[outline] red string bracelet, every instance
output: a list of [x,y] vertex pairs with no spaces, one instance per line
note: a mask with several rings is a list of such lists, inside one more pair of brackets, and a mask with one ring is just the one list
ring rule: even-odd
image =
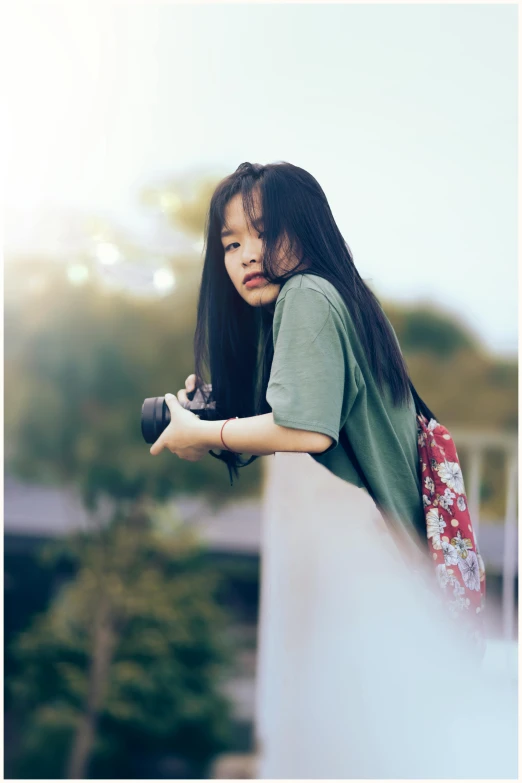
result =
[[221,431],[221,439],[225,450],[231,451],[226,445],[223,439],[223,435],[222,435],[224,427],[228,421],[240,418],[236,416],[237,417],[233,417],[226,420],[222,426]]

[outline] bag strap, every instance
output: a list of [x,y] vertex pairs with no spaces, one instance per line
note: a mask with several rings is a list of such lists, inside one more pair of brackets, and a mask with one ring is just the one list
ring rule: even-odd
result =
[[410,390],[412,394],[414,400],[416,412],[417,414],[421,414],[427,418],[428,420],[437,418],[427,406],[422,399],[418,394],[410,378],[409,382]]

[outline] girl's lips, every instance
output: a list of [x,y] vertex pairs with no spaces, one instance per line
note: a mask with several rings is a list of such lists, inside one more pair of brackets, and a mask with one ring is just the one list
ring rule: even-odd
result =
[[262,284],[263,282],[267,282],[265,278],[261,276],[257,276],[253,278],[252,278],[245,283],[245,287],[250,288],[252,288]]

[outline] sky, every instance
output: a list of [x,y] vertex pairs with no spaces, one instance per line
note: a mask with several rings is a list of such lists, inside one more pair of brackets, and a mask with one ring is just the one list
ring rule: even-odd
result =
[[144,187],[195,171],[227,175],[243,161],[266,163],[284,159],[309,171],[320,182],[361,275],[383,300],[433,302],[460,317],[490,350],[507,355],[517,353],[518,291],[517,262],[517,5],[340,4],[210,4],[43,2],[16,1],[4,14],[7,63],[6,251],[46,251],[46,224],[64,214],[105,214],[130,230],[147,225],[139,196]]

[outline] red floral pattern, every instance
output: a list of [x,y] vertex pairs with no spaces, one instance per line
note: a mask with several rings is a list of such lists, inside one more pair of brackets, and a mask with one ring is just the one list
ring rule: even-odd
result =
[[418,413],[418,448],[421,465],[422,489],[429,548],[434,562],[437,579],[452,618],[461,620],[465,631],[469,632],[482,650],[484,646],[483,619],[482,613],[485,603],[486,584],[484,564],[479,552],[469,512],[462,474],[454,441],[446,428],[433,419],[428,422],[427,418]]

